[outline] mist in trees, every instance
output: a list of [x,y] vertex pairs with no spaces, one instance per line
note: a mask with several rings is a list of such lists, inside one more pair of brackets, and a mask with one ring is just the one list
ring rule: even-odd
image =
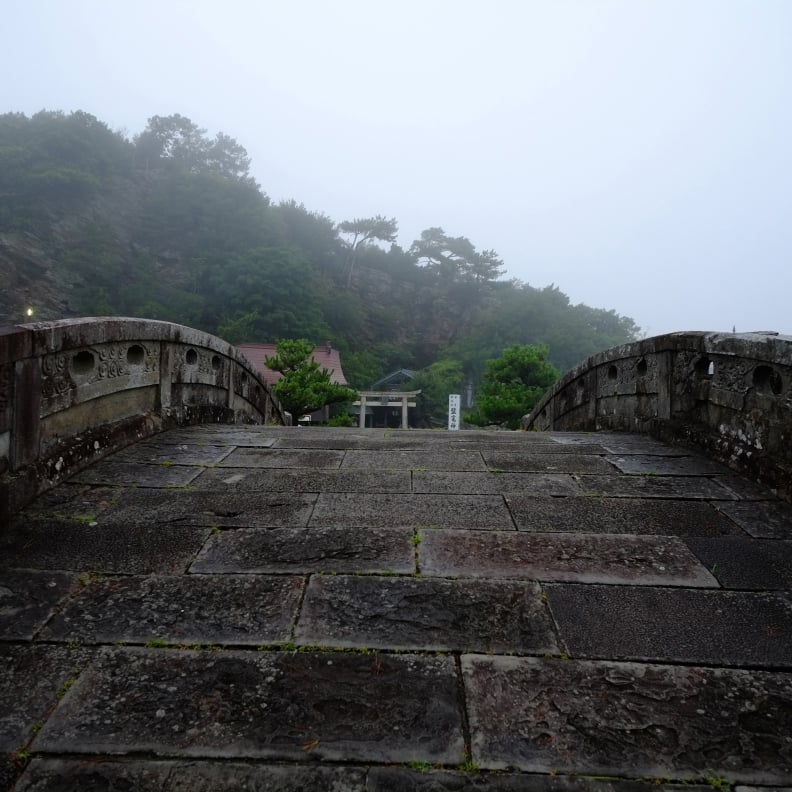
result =
[[[502,278],[507,264],[495,251],[432,225],[405,249],[398,244],[398,219],[381,214],[337,221],[294,200],[273,203],[252,177],[250,156],[240,143],[221,131],[211,134],[183,115],[153,116],[141,133],[130,139],[89,114],[41,111],[31,117],[11,112],[0,117],[0,265],[32,268],[30,249],[57,288],[69,315],[123,314],[170,320],[219,334],[232,342],[306,338],[312,344],[331,343],[341,351],[345,374],[354,387],[364,388],[388,372],[402,367],[417,369],[425,393],[421,408],[428,415],[445,403],[448,388],[483,380],[486,364],[512,345],[546,345],[548,362],[564,370],[590,354],[637,337],[638,329],[632,319],[608,310],[573,304],[557,286],[540,287]],[[41,319],[62,317],[44,303],[37,314]],[[0,299],[0,310],[12,315],[13,295]]]

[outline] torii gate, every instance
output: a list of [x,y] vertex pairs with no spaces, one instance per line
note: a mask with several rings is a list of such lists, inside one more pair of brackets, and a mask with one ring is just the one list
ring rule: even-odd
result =
[[408,408],[416,406],[415,398],[422,390],[400,392],[396,391],[360,391],[360,401],[353,402],[353,406],[360,406],[360,419],[359,424],[360,428],[365,428],[365,411],[367,406],[376,407],[401,407],[402,413],[402,423],[401,428],[408,429]]

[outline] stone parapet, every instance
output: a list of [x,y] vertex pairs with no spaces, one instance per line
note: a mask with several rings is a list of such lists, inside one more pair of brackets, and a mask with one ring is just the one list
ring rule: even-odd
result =
[[611,430],[649,433],[670,442],[687,442],[701,447],[708,455],[774,489],[784,499],[792,502],[792,337],[769,332],[723,334],[700,332],[681,332],[654,337],[596,354],[571,370],[550,389],[522,423],[524,429],[567,431]]
[[244,356],[225,341],[194,329],[166,322],[119,317],[73,319],[0,328],[0,516],[5,520],[33,497],[110,452],[169,427],[204,422],[286,424],[287,418],[271,391]]

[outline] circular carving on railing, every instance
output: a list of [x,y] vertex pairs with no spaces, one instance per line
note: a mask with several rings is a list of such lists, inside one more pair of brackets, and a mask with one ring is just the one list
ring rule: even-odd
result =
[[759,392],[767,394],[780,395],[783,389],[783,381],[780,374],[771,367],[766,365],[758,365],[753,372],[753,384]]
[[641,358],[636,365],[636,372],[639,377],[642,377],[646,375],[648,368],[648,364],[645,358]]
[[127,357],[126,355],[127,364],[131,366],[142,366],[145,361],[145,351],[141,345],[136,344],[129,347],[127,351]]
[[77,375],[84,376],[91,373],[95,366],[95,358],[92,352],[85,350],[77,353],[72,357],[72,370]]
[[222,363],[220,356],[214,355],[211,360],[212,370],[217,371],[221,369]]
[[612,365],[608,368],[607,375],[608,379],[613,381],[617,380],[618,376],[618,369],[616,365]]
[[189,349],[185,355],[185,360],[188,365],[196,365],[198,361],[198,355],[195,349]]
[[247,385],[248,381],[248,377],[247,373],[243,371],[241,374],[240,378],[240,382],[242,386],[243,386]]

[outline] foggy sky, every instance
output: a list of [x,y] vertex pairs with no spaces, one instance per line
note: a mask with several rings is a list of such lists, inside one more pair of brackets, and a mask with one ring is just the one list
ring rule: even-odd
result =
[[146,0],[6,0],[2,5],[3,47],[0,111],[83,110],[131,136],[143,130],[149,116],[182,113],[213,134],[221,130],[239,141],[253,158],[253,174],[273,201],[293,198],[337,221],[379,214],[396,217],[405,249],[425,228],[441,225],[450,236],[466,235],[479,249],[494,248],[505,261],[508,274],[538,287],[556,283],[572,300],[632,316],[648,336],[675,330],[792,330],[792,3],[785,0],[491,0],[362,0],[262,1]]

